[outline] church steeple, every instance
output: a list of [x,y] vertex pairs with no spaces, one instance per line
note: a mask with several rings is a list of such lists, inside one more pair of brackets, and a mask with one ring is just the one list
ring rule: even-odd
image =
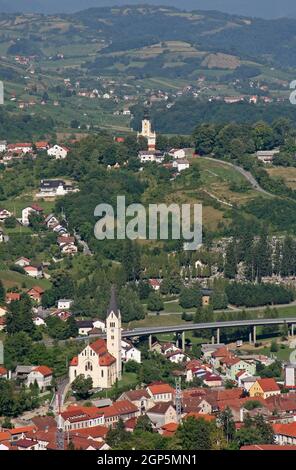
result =
[[119,311],[117,302],[116,289],[114,285],[112,285],[111,289],[111,293],[109,305],[107,312],[107,317],[112,311],[117,318],[119,314],[120,316],[120,311]]

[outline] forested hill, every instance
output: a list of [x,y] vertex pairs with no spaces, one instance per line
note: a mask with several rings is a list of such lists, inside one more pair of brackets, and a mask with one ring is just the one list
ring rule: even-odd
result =
[[[191,60],[196,62],[196,66],[203,61],[205,52],[221,52],[237,56],[242,60],[248,60],[288,68],[296,67],[296,19],[287,19],[267,20],[231,15],[215,11],[204,11],[184,12],[175,8],[151,6],[142,6],[93,8],[70,14],[63,14],[51,16],[37,15],[28,15],[20,22],[20,17],[12,14],[4,13],[0,14],[0,25],[6,26],[5,31],[17,25],[18,33],[27,34],[27,41],[24,45],[36,40],[40,49],[45,48],[49,43],[63,45],[65,41],[78,40],[83,43],[94,40],[102,40],[104,44],[104,54],[127,51],[168,41],[183,41],[189,43],[192,47],[192,55]],[[56,32],[56,37],[52,37],[51,32]]]

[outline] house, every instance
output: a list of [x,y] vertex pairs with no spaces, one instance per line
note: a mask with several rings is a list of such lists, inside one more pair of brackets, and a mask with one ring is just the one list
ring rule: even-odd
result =
[[63,321],[67,321],[72,315],[72,313],[68,310],[61,309],[63,310],[61,310],[57,310],[52,313],[52,317],[53,316],[57,318],[58,318]]
[[169,423],[177,423],[177,414],[172,401],[167,402],[161,402],[157,403],[151,408],[146,412],[147,415],[153,424],[158,428],[165,425]]
[[174,388],[172,387],[168,384],[160,382],[156,383],[153,383],[146,387],[146,389],[148,393],[155,403],[156,402],[164,402],[173,401],[174,396],[175,392]]
[[217,387],[221,387],[223,383],[223,382],[222,378],[218,375],[210,372],[206,372],[206,374],[202,377],[203,383],[207,386],[211,388]]
[[23,268],[24,270],[27,275],[34,278],[39,279],[43,277],[43,267],[40,265],[35,265],[37,266],[29,265],[31,266],[26,266]]
[[21,267],[29,266],[31,262],[31,260],[27,258],[23,257],[21,257],[16,260],[14,264]]
[[63,196],[69,193],[73,192],[77,192],[78,190],[74,188],[72,184],[67,184],[65,181],[61,180],[41,180],[39,193],[35,196],[44,198],[45,197],[52,197]]
[[6,325],[6,317],[4,316],[2,317],[0,317],[0,331],[3,331],[5,329]]
[[61,309],[65,310],[69,310],[70,309],[72,304],[73,304],[73,300],[71,299],[60,299],[59,298],[57,307],[60,311]]
[[236,378],[237,374],[241,371],[248,372],[250,376],[251,375],[254,375],[256,371],[256,365],[255,361],[247,361],[240,359],[236,357],[225,357],[227,358],[221,360],[220,363],[227,377],[232,380],[236,380]]
[[168,423],[162,426],[161,427],[158,431],[162,436],[167,437],[173,437],[175,434],[178,428],[178,423],[175,423],[171,422],[173,423]]
[[67,156],[69,152],[69,150],[67,147],[58,145],[56,144],[47,150],[47,154],[50,156],[54,157],[57,159],[65,159]]
[[40,390],[45,390],[46,388],[51,386],[53,375],[53,371],[49,367],[42,365],[41,364],[40,366],[33,368],[29,374],[28,373],[27,382],[27,386],[29,386],[35,383],[36,381]]
[[167,153],[171,156],[176,160],[183,159],[181,160],[185,159],[186,155],[186,151],[183,149],[172,149]]
[[46,322],[45,321],[41,316],[38,315],[33,318],[33,322],[37,327],[40,326],[46,326]]
[[7,369],[1,366],[0,367],[0,380],[1,378],[3,379],[7,379],[8,377],[8,373]]
[[111,406],[100,408],[100,410],[103,414],[105,423],[108,427],[114,427],[119,420],[120,419],[126,421],[132,418],[137,418],[140,414],[139,409],[133,403],[128,400],[121,400],[114,402]]
[[4,222],[8,217],[9,219],[12,215],[13,214],[9,211],[5,209],[0,209],[0,222]]
[[78,332],[79,336],[84,336],[88,334],[93,328],[93,321],[89,320],[77,320],[76,323],[78,328]]
[[34,144],[37,151],[37,152],[40,151],[44,151],[48,150],[49,146],[49,142],[45,141],[36,141],[38,142],[34,142],[36,143]]
[[[8,310],[6,307],[0,306],[0,318],[5,316],[7,314]],[[7,301],[6,302],[7,304]]]
[[158,291],[160,290],[161,282],[157,279],[149,279],[148,284],[149,282],[150,288],[151,286],[153,290]]
[[177,169],[178,173],[179,173],[189,168],[190,166],[189,161],[186,159],[178,159],[173,162],[173,167]]
[[22,211],[21,223],[25,226],[28,226],[30,222],[30,215],[34,214],[41,215],[42,215],[43,211],[43,208],[36,204],[32,204],[32,205],[25,208]]
[[53,229],[55,227],[59,225],[59,220],[53,215],[55,214],[49,214],[45,219],[45,223],[49,229]]
[[274,433],[275,443],[281,446],[282,445],[296,445],[296,422],[294,421],[295,422],[284,424],[274,424],[273,427]]
[[94,388],[110,388],[116,381],[121,379],[122,370],[121,337],[121,313],[117,306],[116,294],[114,289],[112,289],[109,307],[107,311],[106,324],[106,333],[107,339],[97,339],[95,342],[88,345],[82,350],[80,354],[72,359],[69,370],[70,383],[72,383],[78,375],[92,378]]
[[280,395],[280,389],[278,385],[274,379],[272,378],[262,378],[264,379],[259,379],[250,387],[249,392],[250,397],[261,397],[264,399],[274,395]]
[[265,164],[271,164],[273,161],[274,157],[280,153],[280,150],[278,149],[275,149],[271,150],[257,151],[256,155],[258,160],[264,163]]
[[162,163],[164,159],[164,153],[159,151],[151,150],[146,150],[144,151],[140,151],[138,155],[139,160],[140,158],[141,163],[155,162],[156,163]]
[[131,360],[132,360],[140,364],[141,362],[141,352],[139,349],[135,348],[133,344],[132,343],[125,340],[121,341],[122,361],[127,362]]
[[32,143],[16,143],[14,144],[9,144],[7,147],[7,151],[11,153],[20,152],[24,154],[30,153],[34,150],[33,149]]
[[183,351],[179,349],[175,350],[177,351],[168,352],[170,353],[166,354],[166,358],[171,362],[177,364],[183,363],[190,360],[190,358],[186,355],[188,354],[183,353]]
[[21,293],[17,292],[7,292],[6,295],[6,303],[9,304],[14,301],[19,301],[21,298]]
[[6,152],[7,148],[7,141],[2,140],[1,142],[0,140],[0,153]]
[[74,255],[78,252],[78,248],[75,244],[71,243],[65,243],[61,248],[61,252],[66,255]]
[[88,427],[88,428],[79,429],[74,431],[70,431],[70,436],[74,435],[91,439],[97,442],[104,442],[104,440],[109,430],[109,428],[105,426],[101,425],[97,425],[97,426]]
[[104,415],[99,408],[95,407],[89,407],[77,406],[73,405],[75,406],[70,406],[64,411],[60,415],[60,423],[64,431],[80,430],[86,428],[94,427],[99,425],[104,427],[105,423]]
[[93,327],[99,329],[103,332],[107,331],[106,330],[106,327],[105,322],[104,322],[100,320],[94,320],[93,323]]
[[292,389],[296,388],[296,364],[287,364],[285,367],[285,384],[286,388]]
[[147,391],[148,390],[142,389],[135,389],[137,390],[132,390],[125,392],[122,393],[118,399],[119,400],[128,400],[136,406],[140,411],[142,413],[154,406],[154,403],[151,397]]
[[38,286],[33,286],[29,291],[28,289],[27,294],[35,303],[40,304],[42,299],[42,297],[45,291],[42,287]]

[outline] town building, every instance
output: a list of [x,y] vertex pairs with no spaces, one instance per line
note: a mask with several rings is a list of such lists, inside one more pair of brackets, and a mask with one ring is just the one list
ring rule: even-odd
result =
[[141,132],[138,133],[138,137],[143,137],[147,139],[148,145],[148,150],[155,151],[156,147],[156,135],[155,131],[152,130],[152,125],[148,115],[147,113],[142,121],[142,127]]

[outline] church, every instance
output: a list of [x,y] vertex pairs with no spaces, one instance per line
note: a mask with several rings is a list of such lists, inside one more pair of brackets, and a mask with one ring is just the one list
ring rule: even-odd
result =
[[155,151],[156,149],[156,135],[155,131],[152,130],[152,125],[148,115],[147,113],[142,121],[142,128],[141,132],[138,133],[138,138],[143,137],[147,139],[148,145],[148,150],[151,151]]
[[84,350],[77,356],[72,359],[70,363],[69,372],[70,384],[74,381],[77,376],[82,375],[86,378],[91,377],[93,382],[93,388],[101,388],[106,389],[111,387],[116,381],[121,379],[122,369],[121,323],[121,314],[117,304],[115,289],[112,287],[111,297],[106,319],[106,331],[107,339],[98,339],[94,342],[86,346]]

